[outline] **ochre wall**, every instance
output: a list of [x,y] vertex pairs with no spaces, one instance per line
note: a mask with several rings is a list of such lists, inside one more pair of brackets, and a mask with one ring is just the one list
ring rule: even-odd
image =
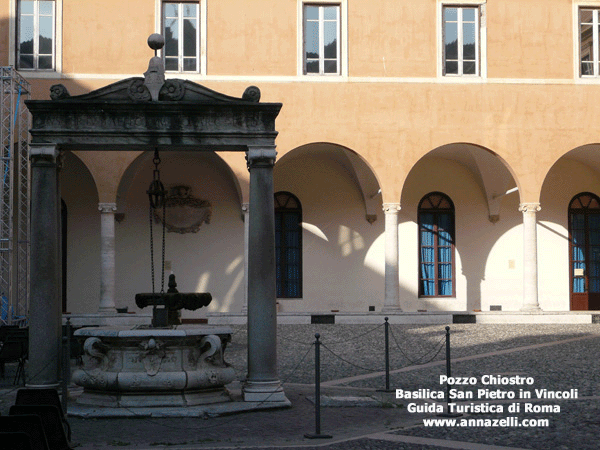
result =
[[288,0],[263,0],[252,2],[245,0],[226,0],[214,1],[208,0],[207,7],[208,13],[207,34],[213,38],[207,39],[207,72],[211,74],[228,75],[296,75],[297,25],[296,21],[297,2]]
[[487,7],[488,77],[495,78],[573,79],[573,9],[571,0],[503,0],[501,1],[487,1]]
[[[348,40],[341,43],[348,49],[348,77],[298,76],[298,33],[298,0],[207,0],[207,74],[168,74],[180,78],[189,78],[219,92],[240,97],[249,84],[260,86],[264,102],[283,102],[283,108],[276,122],[279,159],[302,146],[317,142],[328,142],[357,152],[373,170],[381,185],[383,202],[402,202],[400,244],[404,252],[401,286],[406,291],[408,309],[443,308],[443,302],[416,300],[416,204],[425,191],[436,188],[430,173],[439,174],[440,190],[448,189],[466,216],[463,233],[485,230],[489,253],[476,277],[463,272],[464,262],[457,265],[458,306],[473,309],[478,297],[483,310],[500,298],[508,308],[519,309],[522,263],[520,252],[522,215],[518,211],[519,202],[541,202],[539,235],[547,244],[540,251],[540,290],[543,309],[564,309],[568,290],[565,236],[566,230],[565,199],[558,200],[556,192],[572,197],[578,189],[595,190],[600,165],[590,155],[588,164],[561,159],[572,149],[600,141],[594,119],[600,116],[600,84],[597,79],[581,80],[575,71],[573,2],[569,0],[489,0],[486,5],[486,78],[437,77],[440,47],[438,25],[439,3],[435,0],[348,0],[347,19]],[[67,86],[72,95],[82,94],[130,76],[142,76],[153,53],[146,45],[147,36],[155,30],[155,0],[89,2],[62,0],[62,73],[23,73],[32,84],[32,97],[47,99],[50,86],[59,82]],[[456,161],[444,162],[432,150],[456,142],[471,143],[493,151],[508,167],[520,191],[502,201],[500,223],[490,224],[480,179]],[[376,281],[354,285],[366,286],[362,296],[382,299],[383,213],[372,228],[365,220],[358,190],[326,161],[322,162],[335,173],[349,211],[337,211],[335,217],[348,223],[331,225],[330,235],[336,240],[342,225],[365,241],[361,255]],[[119,201],[117,194],[124,172],[139,153],[76,153],[91,173],[85,193],[93,186],[97,196],[81,208],[93,211],[93,202]],[[248,179],[243,153],[223,156],[236,178],[228,181],[232,193],[227,211],[233,219],[239,215],[239,200],[247,201]],[[12,64],[9,60],[9,0],[0,0],[0,64]],[[309,195],[307,214],[315,224],[325,221],[326,209]],[[319,266],[319,256],[330,262],[341,256],[338,246],[321,248],[307,272]],[[476,244],[465,247],[466,241],[459,233],[457,262],[478,251]],[[286,183],[301,193],[310,187],[291,175]],[[564,191],[556,177],[578,180],[572,189]],[[323,280],[306,292],[317,303],[317,291],[327,285]],[[229,297],[235,310],[240,308],[240,287]],[[315,172],[314,184],[330,190],[330,183]],[[217,292],[225,299],[230,280],[218,283]],[[241,243],[243,232],[241,221],[231,233]],[[549,263],[551,254],[560,254],[564,261],[554,267]],[[296,308],[291,300],[281,306],[290,310]],[[123,239],[125,226],[117,230],[118,239]],[[335,309],[334,299],[321,308]],[[297,168],[291,165],[280,168],[294,173]],[[231,253],[229,264],[239,255]],[[287,185],[277,178],[279,188]],[[118,294],[130,298],[130,291]]]

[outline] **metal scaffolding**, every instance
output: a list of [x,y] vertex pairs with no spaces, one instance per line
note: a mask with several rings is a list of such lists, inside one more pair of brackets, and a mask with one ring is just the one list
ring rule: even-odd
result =
[[21,324],[27,321],[29,293],[29,218],[30,196],[30,168],[28,151],[30,116],[24,101],[30,98],[30,84],[13,67],[0,67],[1,88],[0,97],[0,137],[1,163],[0,167],[2,179],[0,194],[0,295],[1,309],[0,324]]

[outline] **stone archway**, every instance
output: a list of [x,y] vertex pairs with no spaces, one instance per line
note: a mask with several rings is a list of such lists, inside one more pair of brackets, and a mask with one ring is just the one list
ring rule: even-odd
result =
[[285,397],[277,376],[274,238],[273,169],[276,156],[275,145],[275,120],[282,106],[278,103],[260,103],[260,89],[248,87],[241,98],[230,97],[189,81],[174,79],[165,81],[162,60],[155,55],[144,78],[138,77],[123,80],[84,95],[71,97],[63,85],[51,87],[51,100],[27,101],[32,116],[31,172],[32,186],[31,241],[30,351],[30,386],[58,386],[61,336],[59,200],[60,188],[58,181],[61,153],[66,150],[92,151],[173,150],[196,151],[242,151],[246,153],[250,175],[248,282],[248,380],[244,388],[244,399],[251,401],[284,401]]

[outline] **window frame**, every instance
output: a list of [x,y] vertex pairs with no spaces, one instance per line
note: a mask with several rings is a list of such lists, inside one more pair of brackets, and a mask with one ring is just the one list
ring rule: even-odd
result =
[[[297,231],[298,245],[299,248],[297,264],[299,268],[298,294],[294,296],[287,293],[285,287],[280,286],[280,283],[284,283],[287,287],[288,278],[283,276],[285,271],[281,270],[282,277],[276,279],[276,288],[277,298],[286,299],[302,299],[303,295],[303,246],[302,237],[303,233],[302,224],[302,205],[298,198],[293,194],[287,191],[279,191],[274,194],[275,224],[278,222],[279,218],[287,212],[289,213],[298,214],[299,218]],[[278,273],[278,268],[277,260],[282,261],[286,259],[282,257],[287,253],[283,250],[289,248],[283,244],[285,239],[281,232],[279,242],[276,238],[275,248],[276,256],[276,273]],[[287,196],[288,199],[283,207],[278,206],[277,196]],[[291,208],[286,207],[288,200],[293,199],[299,207]],[[279,295],[280,287],[284,295]],[[274,228],[277,229],[277,224]],[[284,267],[286,265],[282,263]]]
[[[164,4],[169,3],[183,4],[188,3],[192,3],[197,5],[197,14],[196,18],[197,22],[196,45],[196,70],[183,70],[183,61],[184,57],[182,51],[183,39],[180,39],[178,53],[178,70],[165,70],[167,77],[171,74],[195,74],[206,75],[206,64],[207,10],[207,4],[206,0],[183,0],[179,1],[165,0],[155,0],[155,8],[156,16],[155,31],[165,37],[165,26],[166,20],[164,10]],[[158,52],[165,64],[164,48]],[[183,27],[179,26],[179,34],[183,33]],[[181,13],[178,13],[178,21],[182,19]]]
[[[303,53],[303,71],[304,75],[317,76],[339,76],[341,73],[341,55],[340,51],[341,43],[341,5],[335,4],[307,3],[303,3],[303,44],[304,48]],[[332,8],[336,8],[336,55],[335,59],[336,63],[336,72],[325,72],[325,61],[333,58],[325,58],[324,28],[326,23],[332,23],[333,19],[326,19],[324,15],[325,8]],[[306,7],[317,7],[319,16],[316,22],[318,23],[318,35],[319,41],[318,45],[319,55],[318,59],[312,58],[307,58],[306,53],[306,48],[307,36],[306,29],[308,22],[314,22],[314,20],[306,18]],[[309,59],[318,61],[319,65],[319,72],[307,72],[307,65]]]
[[[14,60],[15,66],[19,71],[28,72],[51,73],[59,71],[58,42],[61,37],[58,31],[59,29],[59,12],[62,8],[62,1],[56,0],[41,0],[52,3],[52,47],[51,54],[40,54],[39,49],[39,38],[40,0],[28,0],[33,2],[33,52],[31,55],[33,59],[33,67],[21,67],[21,41],[20,37],[22,18],[21,8],[22,0],[15,0],[15,16],[14,33],[11,29],[11,35],[14,40]],[[39,68],[39,60],[40,56],[51,56],[51,68]]]
[[[333,82],[348,78],[348,0],[298,0],[297,7],[297,76],[301,77],[305,80],[316,81]],[[306,73],[305,44],[305,31],[304,6],[339,6],[338,21],[338,53],[337,57],[338,65],[338,69],[337,73],[318,74],[316,73]]]
[[[433,191],[423,196],[418,204],[417,213],[418,245],[418,298],[456,298],[456,237],[456,217],[454,204],[449,196],[443,192]],[[435,242],[433,247],[434,259],[434,277],[435,295],[424,295],[424,286],[423,282],[427,278],[423,278],[422,265],[423,264],[422,255],[423,244],[422,241],[422,213],[429,213],[438,214],[442,212],[451,212],[452,227],[451,234],[452,243],[450,247],[452,292],[450,295],[439,295],[439,282],[441,278],[438,271],[439,265],[438,251],[439,247],[439,236],[435,233]],[[428,208],[422,208],[423,203],[433,196],[440,196],[450,204],[451,208],[444,209]],[[439,223],[435,220],[435,229],[436,231]]]
[[[453,82],[475,82],[487,78],[487,10],[486,6],[487,0],[473,0],[469,1],[453,0],[437,0],[437,62],[437,77],[440,81]],[[478,14],[476,14],[476,74],[445,74],[444,17],[444,7],[457,8],[474,8],[478,10]]]
[[[595,79],[600,78],[600,5],[589,5],[581,4],[577,6],[575,17],[576,27],[576,51],[577,59],[576,61],[578,78],[583,79]],[[584,10],[588,10],[592,12],[592,46],[591,51],[587,56],[591,57],[591,65],[593,73],[591,74],[583,74],[583,55],[581,50],[582,38],[581,28],[582,24],[581,17],[581,12]]]

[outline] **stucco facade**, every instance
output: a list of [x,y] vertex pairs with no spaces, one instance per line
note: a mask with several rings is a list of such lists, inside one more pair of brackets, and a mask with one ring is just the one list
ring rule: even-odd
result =
[[[296,0],[199,0],[199,71],[167,73],[167,77],[190,79],[222,93],[239,97],[250,83],[261,87],[262,101],[284,103],[277,120],[277,160],[274,172],[275,191],[291,192],[302,204],[302,297],[278,300],[281,312],[359,311],[395,309],[467,311],[500,308],[505,311],[540,308],[546,311],[570,311],[574,268],[570,261],[569,204],[578,193],[600,194],[600,139],[593,118],[600,116],[600,78],[580,75],[580,8],[600,8],[600,2],[567,0],[377,1],[350,0],[311,2]],[[73,313],[97,312],[102,284],[100,202],[116,205],[114,304],[135,311],[134,293],[148,291],[150,280],[149,229],[146,189],[152,178],[152,151],[144,152],[67,152],[61,174],[62,196],[67,208],[67,310]],[[220,152],[216,154],[163,152],[160,176],[167,185],[183,184],[192,187],[193,196],[212,202],[213,218],[196,233],[166,235],[166,255],[182,291],[209,291],[215,299],[207,312],[240,312],[245,306],[243,205],[249,202],[249,180],[244,154]],[[33,85],[33,98],[48,99],[50,85],[64,84],[72,95],[88,92],[127,77],[142,75],[153,52],[145,44],[149,34],[162,31],[161,0],[87,2],[55,0],[54,70],[19,70]],[[446,194],[454,204],[453,295],[427,296],[420,289],[419,202],[432,191]],[[304,75],[304,4],[338,6],[339,75]],[[477,76],[449,76],[443,73],[443,9],[459,5],[477,9]],[[15,65],[17,60],[18,0],[0,0],[0,65]],[[397,205],[393,220],[386,222],[383,204]],[[183,315],[201,318],[207,310]],[[593,270],[589,262],[585,276]]]

